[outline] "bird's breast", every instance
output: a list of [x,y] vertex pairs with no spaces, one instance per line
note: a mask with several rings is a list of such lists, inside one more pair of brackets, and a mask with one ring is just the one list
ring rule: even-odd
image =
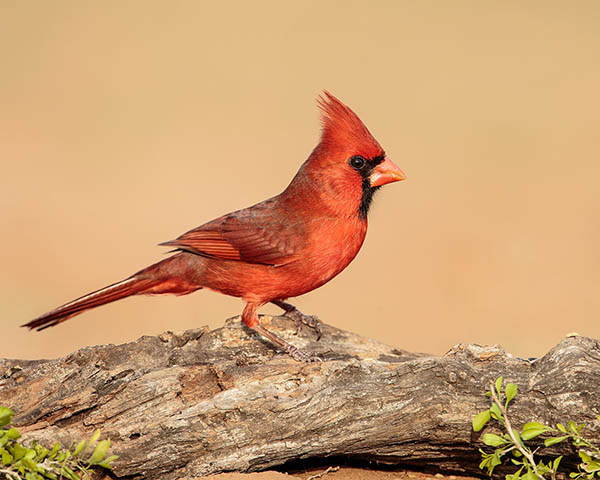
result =
[[362,245],[366,236],[367,222],[356,217],[349,219],[339,219],[335,218],[315,219],[309,230],[309,242],[301,257],[295,262],[289,265],[289,270],[293,272],[293,276],[298,279],[297,284],[298,290],[303,290],[290,296],[299,295],[315,289],[329,281],[347,267],[356,256]]

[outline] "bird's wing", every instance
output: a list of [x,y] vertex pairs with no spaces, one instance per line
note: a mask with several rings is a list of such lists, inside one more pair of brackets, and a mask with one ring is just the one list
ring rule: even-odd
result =
[[176,239],[160,244],[197,254],[222,259],[243,261],[249,263],[279,266],[287,264],[297,259],[306,242],[305,229],[301,222],[296,222],[288,215],[284,215],[277,207],[276,199],[271,199],[251,207],[226,215],[187,232]]

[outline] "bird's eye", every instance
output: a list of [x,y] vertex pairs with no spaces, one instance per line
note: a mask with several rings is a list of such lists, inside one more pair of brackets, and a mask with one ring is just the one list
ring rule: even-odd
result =
[[357,170],[361,169],[365,166],[366,162],[366,161],[363,157],[359,156],[354,156],[349,160],[349,165],[350,163],[351,167]]

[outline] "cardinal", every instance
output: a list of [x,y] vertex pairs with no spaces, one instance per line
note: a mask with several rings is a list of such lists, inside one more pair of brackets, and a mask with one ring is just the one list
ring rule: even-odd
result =
[[325,91],[317,100],[322,116],[321,140],[282,193],[250,207],[224,215],[161,245],[174,248],[171,256],[142,270],[125,279],[71,301],[23,325],[28,328],[40,330],[57,325],[87,310],[130,296],[164,294],[185,295],[201,289],[207,289],[240,298],[246,303],[241,317],[244,324],[265,337],[297,361],[317,361],[319,357],[297,348],[259,324],[258,309],[269,302],[277,305],[295,322],[298,332],[304,324],[314,329],[319,339],[323,328],[317,317],[304,314],[285,300],[314,290],[329,281],[347,267],[362,246],[367,230],[367,215],[375,193],[382,185],[406,179],[404,172],[392,161],[356,114],[333,95]]

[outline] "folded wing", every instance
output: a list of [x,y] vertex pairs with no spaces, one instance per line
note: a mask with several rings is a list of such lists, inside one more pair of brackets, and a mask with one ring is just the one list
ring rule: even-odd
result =
[[287,217],[278,207],[276,199],[271,199],[251,207],[226,215],[187,232],[176,239],[161,244],[204,256],[228,260],[235,260],[249,263],[279,266],[292,262],[298,258],[306,243],[304,228],[301,223]]

